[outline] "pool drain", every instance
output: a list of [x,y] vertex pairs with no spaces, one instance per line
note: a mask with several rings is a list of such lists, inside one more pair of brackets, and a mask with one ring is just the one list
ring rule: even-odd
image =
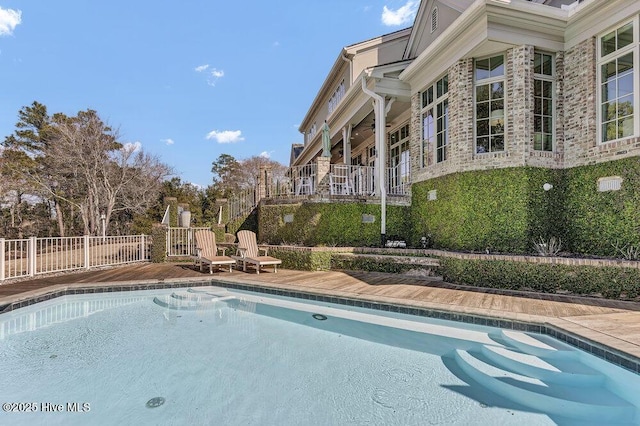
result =
[[149,408],[156,408],[164,404],[165,402],[165,398],[161,397],[155,397],[146,402],[146,407]]
[[322,321],[327,320],[327,316],[320,314],[313,314],[312,317],[317,320]]

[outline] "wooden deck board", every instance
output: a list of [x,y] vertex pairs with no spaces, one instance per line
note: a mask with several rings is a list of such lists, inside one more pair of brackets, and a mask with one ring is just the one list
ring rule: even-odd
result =
[[500,294],[500,290],[464,287],[442,282],[430,277],[418,277],[394,274],[343,271],[307,272],[282,269],[275,273],[269,268],[258,275],[252,270],[246,273],[241,271],[227,272],[219,271],[211,274],[197,270],[192,263],[162,264],[144,263],[93,271],[81,271],[77,272],[7,283],[0,285],[0,302],[4,304],[23,299],[29,294],[44,294],[54,286],[65,286],[75,284],[95,284],[185,279],[223,281],[253,284],[285,289],[395,303],[406,305],[485,315],[501,318],[544,322],[565,328],[584,337],[610,346],[640,358],[640,303],[535,294]]

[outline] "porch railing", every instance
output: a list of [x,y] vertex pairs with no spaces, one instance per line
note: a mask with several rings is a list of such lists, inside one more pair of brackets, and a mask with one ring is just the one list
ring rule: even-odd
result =
[[373,194],[375,189],[374,167],[370,166],[347,165],[341,164],[331,164],[329,175],[329,187],[331,195],[352,195],[369,196]]
[[386,172],[387,184],[387,194],[392,195],[408,195],[410,178],[408,164],[401,163],[396,166],[387,168]]
[[317,171],[316,164],[308,164],[301,166],[296,166],[290,167],[284,177],[274,182],[271,182],[267,187],[266,196],[269,198],[306,196],[315,194],[317,190]]
[[133,236],[104,236],[61,237],[49,238],[9,239],[0,238],[0,282],[10,279],[33,276],[49,273],[116,265],[150,260],[150,253],[149,249],[150,237],[143,235]]

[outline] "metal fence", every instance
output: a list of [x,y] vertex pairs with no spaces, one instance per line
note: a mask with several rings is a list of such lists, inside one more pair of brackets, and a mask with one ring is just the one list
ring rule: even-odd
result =
[[49,273],[116,265],[146,261],[150,258],[150,237],[143,235],[134,236],[113,236],[97,237],[93,236],[71,237],[38,238],[34,237],[27,239],[6,239],[0,238],[0,282],[9,279],[33,276]]
[[210,230],[210,228],[205,227],[183,228],[175,228],[171,227],[167,229],[166,248],[167,257],[178,257],[191,256],[195,254],[195,231],[200,230]]
[[250,188],[237,193],[230,197],[227,203],[228,213],[228,220],[232,221],[246,215],[252,211],[257,205],[258,200],[257,199],[256,189]]

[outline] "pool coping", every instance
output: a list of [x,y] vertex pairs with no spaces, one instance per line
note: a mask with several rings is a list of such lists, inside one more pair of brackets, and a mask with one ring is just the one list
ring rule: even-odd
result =
[[0,314],[67,295],[120,292],[125,291],[156,290],[191,287],[215,286],[279,296],[390,312],[513,330],[545,334],[627,370],[640,375],[640,357],[587,337],[580,333],[584,327],[562,319],[537,315],[512,313],[513,318],[507,318],[502,310],[500,315],[493,315],[482,309],[459,306],[455,309],[449,305],[405,300],[405,302],[392,298],[381,296],[372,297],[360,294],[328,294],[327,290],[320,292],[279,287],[249,280],[240,283],[221,278],[204,277],[200,279],[190,277],[165,280],[147,280],[104,283],[76,283],[46,287],[6,297],[0,298]]

